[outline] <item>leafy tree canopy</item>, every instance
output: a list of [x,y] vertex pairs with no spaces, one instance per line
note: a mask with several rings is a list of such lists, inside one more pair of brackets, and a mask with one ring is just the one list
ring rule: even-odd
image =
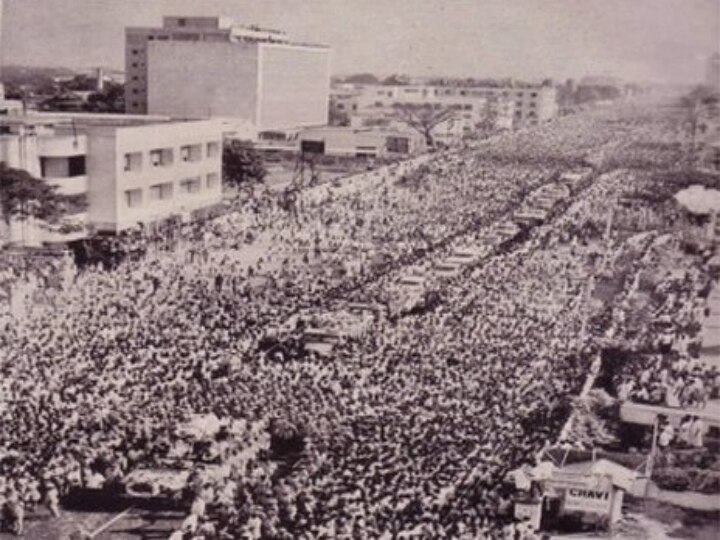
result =
[[345,78],[345,83],[360,84],[378,84],[379,80],[376,76],[371,73],[360,73],[351,75]]
[[223,151],[223,175],[225,184],[238,187],[246,185],[250,185],[263,182],[267,172],[262,158],[249,141],[231,140],[225,143]]
[[65,197],[57,194],[54,187],[49,185],[42,180],[34,177],[26,171],[7,167],[4,163],[0,163],[0,212],[5,222],[9,223],[12,217],[21,218],[33,217],[51,222],[56,221],[62,212]]

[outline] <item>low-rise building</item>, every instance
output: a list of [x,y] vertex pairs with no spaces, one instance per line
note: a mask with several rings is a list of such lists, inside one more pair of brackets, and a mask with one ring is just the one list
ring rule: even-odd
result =
[[[222,128],[219,122],[210,120],[182,121],[158,117],[115,115],[90,115],[34,114],[15,117],[0,117],[0,160],[9,167],[22,169],[56,187],[59,193],[77,198],[82,211],[69,217],[82,226],[76,237],[95,231],[116,232],[138,225],[183,215],[220,202],[222,195]],[[48,230],[37,235],[36,242],[64,240]],[[19,239],[11,226],[11,241]],[[27,222],[22,227],[27,232]]]
[[320,127],[318,128],[308,128],[301,131],[298,136],[300,144],[316,143],[315,147],[324,155],[333,156],[366,157],[405,156],[422,151],[425,147],[423,139],[419,134],[406,130],[386,128]]
[[440,108],[456,108],[455,123],[460,126],[459,131],[465,133],[476,126],[472,125],[490,118],[498,128],[524,127],[541,123],[556,117],[558,113],[556,88],[550,84],[543,85],[481,86],[377,85],[356,85],[352,90],[345,85],[341,88],[336,88],[331,95],[331,110],[334,116],[349,116],[386,115],[400,105],[425,105]]
[[424,138],[418,133],[407,128],[369,127],[321,126],[322,127],[305,128],[289,134],[268,132],[261,133],[259,139],[254,143],[254,147],[265,156],[281,155],[294,156],[303,152],[317,155],[344,158],[366,157],[370,158],[385,157],[403,157],[421,152],[426,149]]
[[23,109],[23,103],[19,100],[7,100],[5,97],[4,85],[0,82],[0,115],[17,114],[21,113]]

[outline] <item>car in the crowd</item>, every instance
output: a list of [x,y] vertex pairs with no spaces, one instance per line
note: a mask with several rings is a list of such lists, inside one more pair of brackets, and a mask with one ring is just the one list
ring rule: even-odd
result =
[[547,219],[548,215],[547,211],[537,208],[526,207],[513,213],[513,219],[519,226],[532,227],[542,224]]
[[464,265],[456,261],[446,259],[436,262],[433,266],[432,271],[434,276],[441,280],[447,280],[455,278],[461,275]]
[[488,254],[488,250],[486,246],[463,246],[454,249],[446,260],[451,263],[455,264],[456,263],[464,266],[468,266],[477,264]]
[[304,347],[307,352],[313,352],[323,356],[328,356],[337,344],[342,340],[342,336],[334,330],[326,330],[318,328],[309,328],[305,330],[303,337],[304,341]]

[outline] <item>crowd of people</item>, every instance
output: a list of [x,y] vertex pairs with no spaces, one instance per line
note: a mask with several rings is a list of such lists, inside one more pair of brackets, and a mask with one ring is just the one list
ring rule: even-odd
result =
[[423,175],[410,187],[398,181],[410,165],[391,167],[339,188],[323,185],[301,192],[292,213],[269,191],[236,201],[231,212],[207,222],[178,224],[168,245],[106,267],[86,268],[61,290],[52,307],[31,305],[23,321],[9,320],[0,338],[0,495],[18,533],[26,510],[44,501],[54,515],[60,512],[57,501],[76,488],[100,489],[118,484],[133,470],[163,466],[178,443],[177,427],[199,413],[263,424],[280,419],[303,435],[303,449],[290,466],[280,467],[262,451],[217,479],[193,483],[189,515],[173,538],[469,538],[501,536],[511,520],[511,500],[503,479],[508,470],[529,460],[554,440],[569,411],[569,398],[580,390],[597,345],[586,329],[590,315],[583,279],[594,271],[598,251],[611,253],[614,247],[599,234],[606,195],[624,184],[619,175],[600,175],[589,188],[574,195],[565,212],[457,279],[443,283],[443,302],[434,310],[395,321],[378,320],[371,331],[336,348],[330,358],[310,354],[280,363],[257,348],[268,328],[278,326],[301,309],[349,298],[382,302],[403,269],[441,257],[457,245],[479,242],[489,226],[507,217],[532,192],[568,168],[581,166],[589,151],[633,141],[635,121],[619,122],[600,111],[561,119],[527,132],[506,135],[459,152],[442,152],[423,158]]

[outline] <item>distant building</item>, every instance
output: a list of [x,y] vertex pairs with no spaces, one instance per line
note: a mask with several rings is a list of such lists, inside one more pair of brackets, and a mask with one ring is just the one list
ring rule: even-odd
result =
[[285,134],[270,132],[262,132],[254,145],[255,149],[262,153],[270,162],[274,161],[273,156],[295,156],[304,150],[322,156],[341,158],[355,158],[402,157],[419,153],[426,150],[424,138],[418,133],[406,127],[394,128],[376,126],[359,128],[336,126],[304,127],[295,133]]
[[324,46],[291,42],[284,33],[255,27],[241,27],[224,17],[165,17],[162,28],[126,28],[126,112],[137,114],[157,114],[188,118],[202,118],[213,117],[252,125],[255,131],[280,130],[304,126],[327,124],[330,80],[330,49]]
[[352,116],[365,116],[375,114],[388,114],[396,107],[406,105],[426,105],[439,108],[451,108],[457,111],[453,119],[453,137],[472,131],[477,123],[488,117],[492,117],[497,127],[502,128],[521,127],[538,124],[556,117],[558,110],[555,87],[549,85],[507,86],[407,86],[366,85],[357,87],[354,93],[345,88],[334,93],[332,106],[335,113],[345,109]]
[[706,66],[705,80],[705,84],[710,87],[715,89],[720,90],[720,53],[715,53],[708,58]]
[[425,149],[425,142],[419,134],[406,130],[387,128],[366,128],[326,127],[308,128],[304,129],[297,135],[301,147],[304,142],[318,143],[315,148],[322,149],[321,155],[352,157],[367,157],[372,158],[394,156],[400,157],[416,153]]
[[4,85],[0,82],[0,115],[12,115],[21,113],[23,109],[23,103],[19,100],[9,100],[5,99]]
[[[16,117],[0,117],[0,161],[10,167],[22,169],[58,188],[59,193],[78,197],[82,211],[67,218],[80,226],[79,238],[91,231],[117,232],[131,227],[185,214],[220,202],[222,170],[222,132],[220,123],[212,120],[188,121],[175,121],[165,118],[141,116],[74,114],[34,114]],[[44,230],[37,241],[65,241],[69,239]]]

